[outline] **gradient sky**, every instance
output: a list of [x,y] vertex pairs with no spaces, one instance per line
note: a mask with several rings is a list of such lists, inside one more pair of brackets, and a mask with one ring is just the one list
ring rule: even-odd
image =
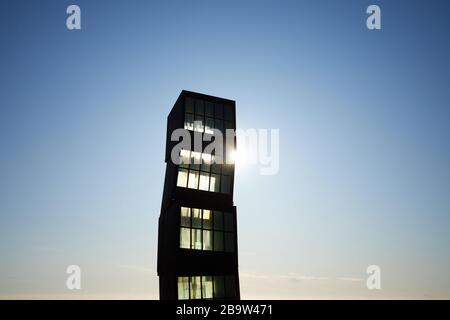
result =
[[[237,168],[234,199],[238,209],[239,264],[242,298],[450,298],[450,39],[449,1],[154,1],[29,1],[2,1],[0,21],[0,298],[158,298],[156,267],[157,229],[165,171],[164,148],[167,116],[182,88],[236,100],[238,128],[280,128],[280,172],[274,176],[260,176],[257,166],[243,165]],[[65,25],[67,5],[74,3],[82,8],[82,31],[68,31]],[[67,265],[78,264],[82,270],[82,291],[75,292],[65,289]],[[372,264],[381,266],[382,290],[370,291],[365,288],[366,267]],[[369,31],[366,27],[366,7],[371,4],[381,5],[382,31]]]

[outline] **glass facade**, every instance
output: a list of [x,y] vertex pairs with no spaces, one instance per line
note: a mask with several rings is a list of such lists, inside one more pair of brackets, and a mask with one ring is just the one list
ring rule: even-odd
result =
[[218,164],[213,155],[182,149],[180,152],[180,164],[178,169],[177,186],[187,188],[213,192],[217,192],[229,194],[231,192],[233,169],[233,164]]
[[214,128],[220,130],[223,134],[225,128],[234,129],[234,109],[230,106],[192,98],[186,96],[185,103],[185,117],[184,128],[188,130],[211,134],[213,133],[212,129]]
[[179,277],[177,278],[178,286],[178,300],[197,299],[215,299],[234,298],[237,296],[236,287],[236,278],[232,275],[228,275],[224,276],[201,276]]
[[235,247],[234,238],[235,240],[233,217],[232,213],[223,211],[181,207],[180,214],[180,248],[187,249],[227,252],[235,252]]

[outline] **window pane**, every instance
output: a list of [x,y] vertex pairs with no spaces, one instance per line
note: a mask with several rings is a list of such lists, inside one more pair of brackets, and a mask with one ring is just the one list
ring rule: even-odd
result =
[[220,231],[215,231],[214,234],[214,251],[224,251],[224,247],[223,240],[224,233]]
[[228,252],[234,252],[234,234],[230,232],[226,232],[225,235],[225,251]]
[[220,180],[220,175],[215,174],[211,174],[210,183],[210,187],[209,191],[215,192],[219,192]]
[[201,209],[193,208],[192,209],[192,227],[195,228],[201,228],[202,216]]
[[214,229],[217,230],[223,230],[223,213],[220,211],[214,211]]
[[203,132],[203,116],[197,116],[196,114],[194,124],[194,131],[201,132]]
[[188,228],[180,228],[180,248],[184,248],[189,249],[191,248],[190,241],[190,229]]
[[202,163],[201,170],[204,171],[209,172],[211,168],[212,159],[212,155],[204,153],[202,153]]
[[202,279],[202,297],[205,299],[213,298],[213,283],[212,276],[203,276]]
[[233,165],[231,164],[223,164],[222,167],[222,174],[229,175],[231,175],[233,172]]
[[191,229],[192,237],[192,249],[201,250],[202,248],[202,242],[201,238],[202,230],[200,229]]
[[186,112],[194,113],[194,99],[186,97]]
[[189,299],[189,278],[187,277],[178,277],[178,299],[181,300],[185,300]]
[[223,106],[220,104],[215,104],[215,117],[218,118],[223,118]]
[[191,152],[190,159],[191,169],[199,170],[200,168],[202,154],[200,152],[192,151]]
[[204,209],[203,212],[203,229],[212,229],[212,214],[211,210],[208,210]]
[[215,276],[214,279],[214,298],[223,298],[225,297],[224,282],[224,277],[222,276]]
[[213,248],[213,242],[212,235],[212,231],[207,230],[203,230],[203,250],[212,250]]
[[180,166],[183,167],[188,168],[189,166],[190,156],[190,152],[191,151],[182,149],[180,152]]
[[230,121],[225,121],[225,129],[234,129],[234,126],[232,122]]
[[187,183],[188,171],[187,169],[182,169],[180,168],[178,172],[177,182],[177,186],[180,187],[186,187]]
[[186,112],[185,116],[185,120],[184,129],[190,130],[194,130],[194,118],[193,114],[187,114]]
[[235,151],[235,143],[234,138],[229,137],[231,138],[227,139],[226,138],[225,147],[225,159],[227,160],[226,163],[232,163],[233,158],[232,157],[232,156]]
[[211,168],[211,172],[218,173],[220,173],[222,166],[222,164],[218,162],[220,162],[221,161],[218,156],[214,155],[213,154],[211,161],[212,161]]
[[211,117],[213,118],[214,116],[214,104],[210,102],[206,101],[205,104],[205,112],[206,116]]
[[190,208],[185,207],[181,207],[181,226],[190,227]]
[[221,193],[230,193],[231,181],[230,176],[222,175],[221,180]]
[[209,189],[209,175],[210,174],[201,172],[200,175],[199,189],[201,190],[208,191]]
[[233,228],[233,217],[232,213],[228,212],[224,212],[223,214],[224,220],[224,230],[227,231],[234,231]]
[[195,189],[199,188],[198,187],[199,173],[198,171],[192,171],[192,169],[189,173],[188,188]]
[[225,282],[226,296],[229,298],[235,298],[237,295],[236,289],[236,285],[235,276],[226,276],[225,278]]
[[214,120],[212,118],[208,118],[208,116],[205,120],[205,133],[213,134],[214,133],[212,129],[214,128]]
[[190,299],[201,299],[201,280],[200,282],[201,277],[199,276],[195,276],[197,277],[191,277],[190,288]]
[[221,168],[222,164],[219,163],[219,161],[218,157],[214,155],[213,157],[212,155],[212,159],[211,172],[215,173],[219,173],[221,172]]
[[[214,124],[216,129],[220,131],[224,137],[225,133],[224,128],[223,120],[219,119],[216,119]],[[191,130],[193,130],[192,128]]]
[[234,118],[233,113],[233,108],[230,106],[224,106],[223,109],[224,115],[224,119],[228,121],[233,121]]
[[211,167],[211,172],[218,174],[220,174],[221,170],[221,166],[223,165],[220,164],[212,164]]
[[196,102],[195,109],[195,113],[199,115],[204,115],[204,101],[202,100],[197,99]]

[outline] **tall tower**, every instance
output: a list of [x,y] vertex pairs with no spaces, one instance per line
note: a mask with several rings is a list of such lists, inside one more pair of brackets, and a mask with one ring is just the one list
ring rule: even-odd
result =
[[[158,248],[158,270],[160,293],[160,299],[240,299],[238,271],[238,259],[236,207],[233,202],[234,176],[234,164],[222,163],[216,150],[207,152],[208,140],[216,129],[223,133],[224,161],[235,148],[235,139],[226,139],[225,129],[236,129],[235,110],[235,101],[183,90],[168,116],[165,159],[166,170],[161,211],[159,219]],[[181,159],[178,165],[171,158],[173,148],[180,145],[178,141],[171,141],[172,132],[177,129],[185,129],[190,137],[190,143],[184,144],[182,149],[175,153]],[[193,142],[199,137],[203,137],[200,150]]]

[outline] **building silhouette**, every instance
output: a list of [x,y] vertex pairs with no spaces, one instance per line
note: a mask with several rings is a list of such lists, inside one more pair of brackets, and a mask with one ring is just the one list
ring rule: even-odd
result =
[[[211,142],[201,142],[201,150],[193,144],[195,137],[209,137],[218,130],[223,133],[223,145],[229,148],[224,150],[223,159],[227,159],[235,148],[235,137],[225,140],[225,129],[236,129],[235,101],[183,90],[168,116],[165,159],[166,169],[162,203],[159,221],[158,244],[158,268],[160,299],[240,299],[238,271],[238,257],[236,211],[233,201],[234,177],[234,164],[225,164],[220,161],[220,154],[216,150],[209,152],[204,148]],[[171,158],[173,148],[180,145],[179,141],[170,141],[173,130],[182,128],[189,133],[191,143],[186,144],[178,151],[173,153],[181,160],[178,165]]]

